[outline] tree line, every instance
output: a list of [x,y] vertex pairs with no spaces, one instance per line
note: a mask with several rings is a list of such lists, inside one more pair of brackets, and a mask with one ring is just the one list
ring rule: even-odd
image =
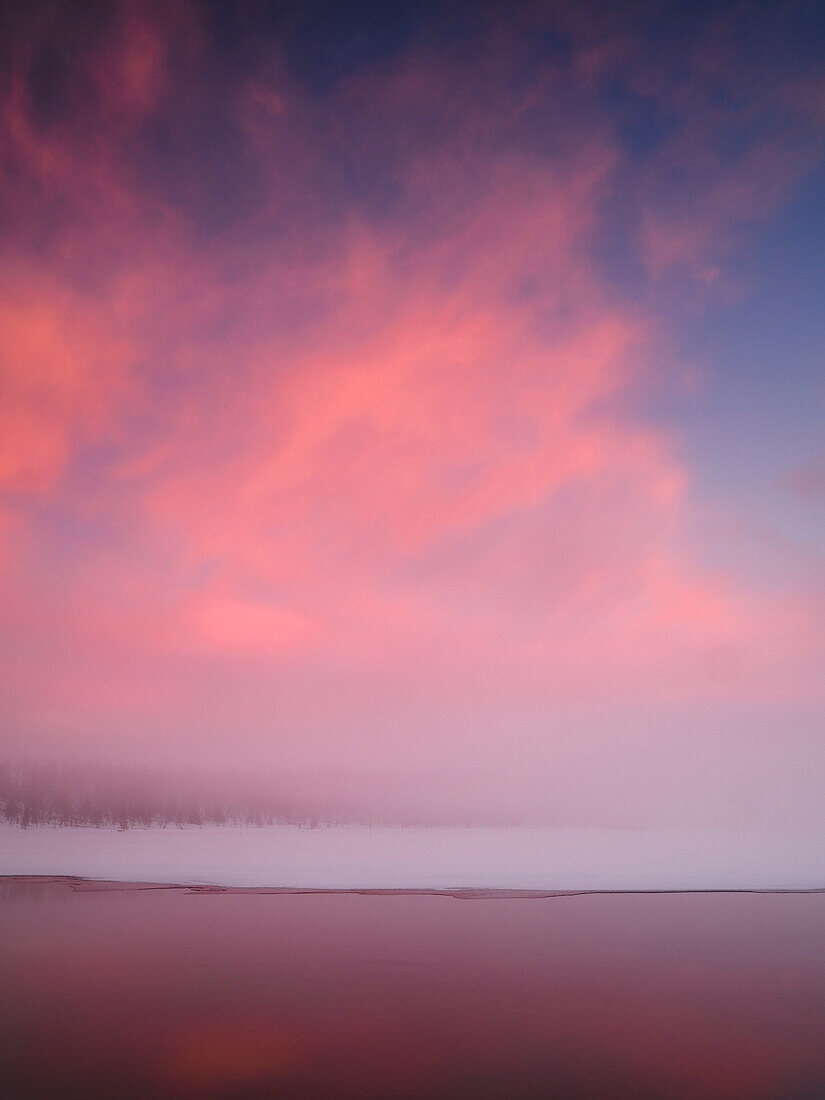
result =
[[28,761],[24,762],[0,762],[0,820],[26,828],[33,825],[78,826],[125,829],[130,827],[204,825],[319,824],[318,817],[309,807],[299,805],[284,792],[243,790],[232,794],[211,778],[187,778],[149,769],[125,768]]

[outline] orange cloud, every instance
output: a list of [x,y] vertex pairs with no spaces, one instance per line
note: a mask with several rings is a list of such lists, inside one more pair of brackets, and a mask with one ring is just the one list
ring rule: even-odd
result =
[[52,487],[76,449],[110,431],[114,412],[128,393],[127,366],[131,348],[115,322],[71,290],[44,277],[20,270],[7,274],[0,296],[0,359],[4,364],[0,380],[0,487],[11,492],[43,491]]

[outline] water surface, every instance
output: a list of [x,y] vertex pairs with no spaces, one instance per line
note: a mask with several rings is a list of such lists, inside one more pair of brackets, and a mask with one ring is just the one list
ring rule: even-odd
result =
[[811,1098],[825,1096],[825,896],[756,894],[598,895],[544,899],[461,900],[435,895],[192,893],[178,889],[75,891],[64,885],[5,881],[0,900],[0,1066],[7,1096],[20,1097],[689,1097]]

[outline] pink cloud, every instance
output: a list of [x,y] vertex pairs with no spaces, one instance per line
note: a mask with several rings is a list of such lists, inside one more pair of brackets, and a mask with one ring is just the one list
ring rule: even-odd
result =
[[68,288],[37,273],[13,268],[7,273],[0,299],[0,358],[4,364],[0,384],[0,486],[13,492],[44,491],[52,487],[76,449],[111,430],[113,412],[128,394],[127,365],[131,349],[117,323]]
[[[240,754],[275,767],[283,755],[317,762],[349,738],[360,752],[397,760],[507,758],[506,714],[536,742],[558,706],[818,699],[813,670],[824,643],[816,618],[791,587],[770,594],[708,565],[698,538],[690,471],[666,427],[628,414],[629,388],[672,367],[657,360],[658,321],[612,293],[594,257],[604,198],[624,157],[603,119],[556,101],[552,86],[484,99],[483,80],[416,54],[391,74],[378,68],[347,82],[322,109],[273,62],[273,71],[245,74],[225,99],[244,165],[259,187],[235,221],[207,229],[159,183],[147,184],[130,152],[143,121],[160,116],[178,88],[169,52],[180,48],[182,22],[143,19],[132,7],[90,67],[101,131],[74,121],[43,129],[21,77],[1,114],[16,170],[39,194],[7,181],[26,227],[6,247],[13,260],[0,308],[0,485],[10,500],[0,513],[8,662],[2,676],[19,724],[99,750],[122,734],[122,754],[218,752],[227,724]],[[698,127],[665,149],[651,174],[689,165],[700,188],[676,218],[667,197],[643,218],[643,258],[655,276],[680,263],[711,271],[721,225],[769,216],[806,159],[776,162],[769,142],[727,167],[702,161]],[[364,209],[335,175],[335,153],[351,142],[387,175],[398,197],[381,216]],[[520,128],[535,109],[557,137],[558,154],[541,156],[525,147]],[[585,96],[613,49],[574,65]],[[38,251],[34,221],[55,200],[50,248]],[[171,185],[201,196],[195,167]],[[53,513],[54,546],[37,525]],[[188,61],[197,73],[197,27]]]

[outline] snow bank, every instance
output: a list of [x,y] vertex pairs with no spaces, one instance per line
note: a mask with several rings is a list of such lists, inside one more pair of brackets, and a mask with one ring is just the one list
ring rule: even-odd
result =
[[258,887],[416,889],[464,887],[486,889],[571,890],[810,888],[825,886],[825,840],[820,834],[699,830],[688,831],[537,828],[445,828],[287,827],[203,827],[131,829],[121,832],[105,829],[0,826],[0,875],[65,875],[105,880]]

